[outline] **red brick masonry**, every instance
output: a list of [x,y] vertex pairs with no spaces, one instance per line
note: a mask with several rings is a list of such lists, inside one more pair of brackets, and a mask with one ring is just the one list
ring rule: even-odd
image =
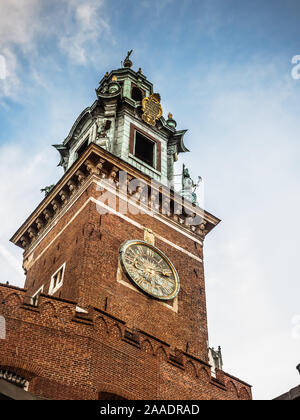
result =
[[[251,386],[221,371],[217,372],[216,378],[212,377],[208,356],[208,339],[203,252],[204,237],[220,220],[204,212],[204,229],[197,225],[193,230],[187,222],[187,213],[177,215],[175,209],[179,199],[173,194],[169,214],[162,211],[154,214],[142,202],[139,213],[133,212],[132,197],[133,192],[126,188],[114,205],[117,193],[113,189],[106,195],[97,185],[103,178],[110,179],[116,184],[119,169],[149,185],[151,180],[96,145],[90,145],[88,149],[64,176],[13,237],[12,241],[24,249],[24,266],[27,275],[24,289],[0,284],[0,315],[6,319],[6,337],[0,339],[0,369],[20,375],[29,382],[29,392],[41,398],[58,399],[102,399],[109,394],[128,399],[158,400],[251,399]],[[155,245],[170,258],[179,274],[181,287],[178,297],[167,303],[163,303],[140,292],[123,273],[119,261],[119,250],[124,241],[135,239],[144,240],[145,228],[155,236]],[[51,296],[51,277],[63,266],[65,267],[63,285]],[[31,298],[43,285],[43,293],[34,304]],[[160,191],[160,207],[164,209],[166,194]],[[124,214],[120,211],[128,201],[129,208]],[[110,209],[105,215],[102,211],[103,205]],[[80,307],[88,312],[80,312]],[[200,209],[191,209],[199,213]]]
[[29,381],[29,392],[40,397],[52,399],[98,399],[101,393],[111,393],[127,399],[173,399],[177,400],[200,399],[235,399],[247,400],[251,399],[251,389],[249,385],[221,371],[217,372],[217,380],[211,377],[209,365],[199,359],[184,352],[174,350],[166,343],[148,335],[146,332],[130,330],[123,321],[102,310],[91,308],[87,315],[76,312],[76,303],[58,298],[42,295],[39,300],[39,305],[35,307],[26,302],[26,291],[12,286],[0,285],[0,314],[6,319],[6,339],[0,340],[0,367],[19,374]]

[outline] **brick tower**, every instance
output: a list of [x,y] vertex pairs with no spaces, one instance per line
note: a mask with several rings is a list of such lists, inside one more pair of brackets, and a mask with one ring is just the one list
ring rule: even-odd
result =
[[0,340],[0,378],[36,398],[67,399],[251,399],[250,385],[222,371],[221,352],[209,349],[203,264],[203,242],[206,235],[219,223],[219,219],[199,207],[196,202],[195,185],[184,166],[182,177],[182,190],[176,193],[174,187],[174,164],[179,154],[187,151],[183,140],[186,130],[178,130],[171,114],[164,118],[159,96],[141,70],[133,71],[129,52],[121,68],[105,74],[96,91],[97,100],[80,114],[64,142],[55,146],[61,157],[60,163],[65,173],[57,185],[46,188],[46,197],[12,238],[12,242],[24,249],[24,267],[26,278],[24,289],[0,285],[0,320],[6,332]]

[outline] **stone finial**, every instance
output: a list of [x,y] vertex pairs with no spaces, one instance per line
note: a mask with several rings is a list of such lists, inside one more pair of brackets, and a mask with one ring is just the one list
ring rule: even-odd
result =
[[178,123],[174,120],[173,115],[174,114],[170,113],[168,115],[168,120],[166,121],[168,125],[169,126],[173,128],[176,128],[177,124]]

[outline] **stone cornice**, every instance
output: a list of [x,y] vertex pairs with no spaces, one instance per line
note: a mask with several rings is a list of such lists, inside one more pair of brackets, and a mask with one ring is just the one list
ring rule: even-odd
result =
[[[219,219],[189,202],[185,201],[183,206],[183,198],[178,194],[167,189],[167,187],[157,182],[151,182],[151,178],[134,168],[126,162],[111,154],[92,142],[85,152],[64,175],[51,192],[40,204],[12,237],[11,241],[15,244],[26,250],[34,244],[56,216],[66,208],[68,202],[84,187],[85,181],[92,176],[96,176],[100,179],[109,179],[118,187],[118,175],[119,171],[126,171],[129,180],[135,179],[139,179],[146,187],[151,185],[152,191],[158,195],[159,199],[155,210],[157,214],[175,224],[184,230],[195,236],[195,238],[203,240],[207,233],[221,221]],[[129,197],[135,195],[135,199],[139,200],[139,193],[141,197],[141,205],[146,205],[151,204],[146,202],[144,204],[141,192],[142,187],[137,187],[137,191],[130,191],[129,189],[125,192]],[[191,215],[200,219],[199,224],[190,224]],[[175,208],[184,209],[182,213],[176,212]],[[152,198],[149,196],[148,201]]]

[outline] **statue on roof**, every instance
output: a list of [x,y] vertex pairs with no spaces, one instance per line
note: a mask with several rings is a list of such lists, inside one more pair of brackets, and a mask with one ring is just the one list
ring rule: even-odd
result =
[[47,186],[39,191],[44,192],[46,198],[54,188],[56,186],[53,184],[49,186]]
[[190,176],[188,168],[187,169],[183,163],[182,182],[182,188],[181,195],[185,198],[189,200],[194,204],[197,204],[197,199],[196,190],[199,186],[202,179],[199,175],[197,183],[194,183],[194,182]]

